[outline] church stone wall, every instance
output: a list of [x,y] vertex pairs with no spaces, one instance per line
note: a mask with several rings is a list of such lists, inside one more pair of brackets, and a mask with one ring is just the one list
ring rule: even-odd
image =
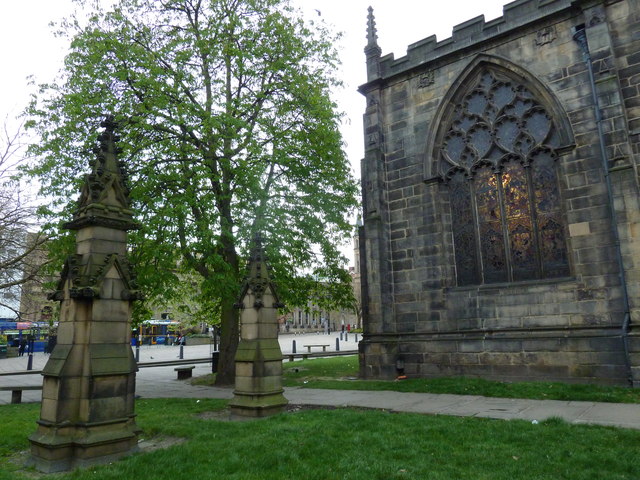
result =
[[[481,16],[454,28],[452,38],[439,42],[432,36],[409,47],[405,57],[377,56],[373,48],[367,54],[369,81],[360,88],[368,102],[364,117],[365,151],[362,167],[364,224],[361,243],[363,267],[365,335],[361,348],[361,375],[367,378],[391,378],[401,371],[410,376],[465,375],[507,380],[525,379],[626,384],[633,372],[636,382],[640,381],[640,269],[640,206],[638,200],[638,166],[640,143],[640,7],[638,0],[580,2],[519,0],[504,7],[504,16],[486,23]],[[464,88],[465,74],[479,60],[511,68],[524,85],[541,93],[553,108],[554,120],[567,134],[558,152],[557,168],[570,274],[563,278],[457,286],[452,221],[449,188],[436,171],[437,129],[452,88]],[[600,154],[589,75],[580,47],[572,37],[576,28],[584,28],[589,42],[611,180],[631,315],[628,329],[606,185]],[[375,43],[375,31],[370,17],[369,34]]]

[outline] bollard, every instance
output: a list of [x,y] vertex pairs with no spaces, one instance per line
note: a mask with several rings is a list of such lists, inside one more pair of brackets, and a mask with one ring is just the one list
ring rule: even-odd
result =
[[348,341],[348,332],[345,332],[344,339],[345,342]]
[[34,343],[34,339],[33,335],[29,335],[28,338],[28,361],[27,370],[32,370],[33,368],[33,361]]
[[340,341],[337,337],[336,340],[336,351],[340,351],[340,343],[339,343]]
[[292,343],[292,353],[296,354],[296,340],[293,340]]
[[136,351],[135,356],[137,364],[138,363],[140,362],[140,348],[139,344],[136,344]]
[[212,373],[217,373],[218,371],[219,358],[220,352],[216,351],[212,352]]
[[356,332],[355,336],[355,340],[354,338],[355,343],[358,343],[358,334]]
[[343,333],[341,330],[339,338],[341,341],[343,338]]
[[183,345],[180,345],[179,355],[179,359],[183,359],[184,357],[183,352],[184,354],[183,349]]

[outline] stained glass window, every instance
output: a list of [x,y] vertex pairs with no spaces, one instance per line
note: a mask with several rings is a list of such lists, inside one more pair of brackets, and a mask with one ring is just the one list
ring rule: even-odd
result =
[[452,176],[450,183],[451,193],[451,202],[452,210],[456,213],[452,217],[454,236],[455,253],[458,266],[458,283],[462,285],[470,285],[477,284],[480,279],[476,243],[476,237],[473,225],[474,225],[473,207],[468,182],[463,172],[459,171]]
[[551,118],[529,90],[504,74],[486,67],[458,100],[458,104],[442,141],[440,169],[449,186],[457,280],[458,286],[565,276],[569,274],[568,258],[560,205],[560,195],[555,165],[557,133]]

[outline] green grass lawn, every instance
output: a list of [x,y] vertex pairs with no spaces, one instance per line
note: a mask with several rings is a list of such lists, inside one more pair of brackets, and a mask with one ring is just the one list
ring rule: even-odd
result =
[[425,393],[443,393],[469,395],[479,395],[491,397],[566,400],[607,402],[630,403],[640,403],[640,389],[636,389],[577,384],[567,384],[556,382],[516,382],[512,383],[491,381],[475,378],[454,377],[427,379],[409,379],[398,381],[369,381],[357,380],[358,370],[358,356],[335,357],[311,359],[297,362],[284,362],[284,386],[300,386],[308,388],[348,389],[359,390],[383,390]]
[[[256,421],[232,422],[202,417],[202,413],[224,409],[225,402],[219,400],[155,399],[137,401],[138,424],[144,431],[143,438],[178,437],[186,441],[165,449],[137,454],[115,463],[73,472],[39,477],[58,480],[114,479],[184,480],[219,479],[248,480],[256,479],[303,480],[485,479],[489,480],[554,479],[639,479],[640,475],[637,453],[640,449],[640,431],[603,427],[571,425],[555,419],[535,425],[529,422],[391,413],[358,409],[306,410],[285,413]],[[39,404],[0,405],[0,480],[22,480],[38,478],[34,471],[24,470],[18,463],[26,458],[27,435],[35,430]]]

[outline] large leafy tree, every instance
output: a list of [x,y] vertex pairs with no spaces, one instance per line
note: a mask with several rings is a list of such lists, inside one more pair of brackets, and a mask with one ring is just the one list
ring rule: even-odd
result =
[[319,278],[349,287],[338,245],[350,232],[347,216],[356,203],[356,185],[348,167],[339,130],[340,115],[330,97],[338,62],[331,35],[321,26],[306,22],[283,0],[121,0],[109,11],[98,11],[84,21],[73,19],[62,24],[61,31],[72,39],[61,80],[42,87],[30,106],[31,126],[39,133],[40,142],[31,149],[37,159],[28,172],[39,177],[45,193],[64,203],[88,161],[100,120],[108,113],[114,114],[119,126],[121,157],[130,174],[131,198],[144,228],[132,235],[140,284],[152,299],[173,297],[185,291],[184,277],[197,292],[201,312],[220,318],[222,328],[219,385],[234,381],[233,360],[238,339],[238,312],[233,308],[243,271],[243,263],[252,234],[262,232],[282,297],[295,303]]

